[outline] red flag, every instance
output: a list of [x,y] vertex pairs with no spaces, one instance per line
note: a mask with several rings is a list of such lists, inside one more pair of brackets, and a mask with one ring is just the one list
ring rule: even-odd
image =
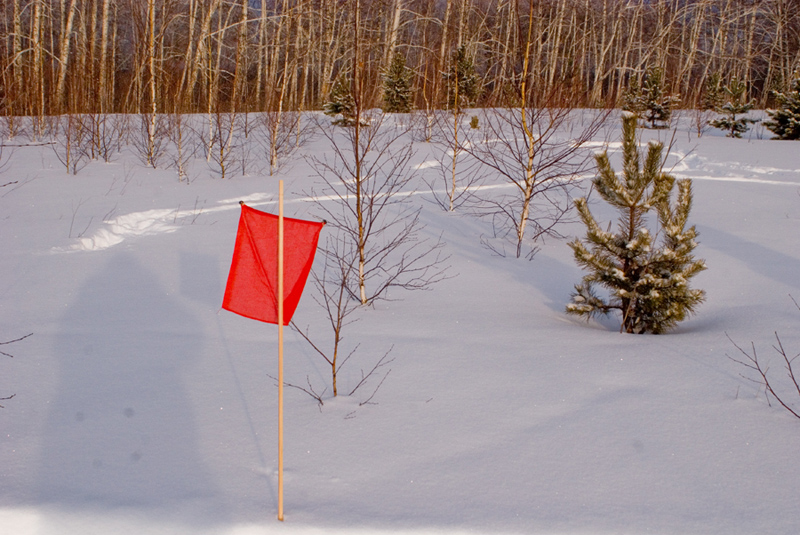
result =
[[[277,287],[278,275],[278,215],[262,212],[241,204],[242,208],[231,267],[221,308],[249,318],[269,323],[278,323]],[[325,223],[289,218],[284,218],[284,325],[288,325],[297,306],[313,263],[320,232]]]

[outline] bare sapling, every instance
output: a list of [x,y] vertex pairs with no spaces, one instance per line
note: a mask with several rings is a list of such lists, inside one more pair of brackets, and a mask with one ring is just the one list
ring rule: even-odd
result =
[[427,75],[422,74],[422,86],[419,92],[423,98],[424,108],[413,110],[411,117],[411,133],[414,140],[428,143],[431,142],[434,134],[435,116],[436,111],[432,102],[433,97],[430,93],[435,93],[435,89],[434,84],[429,83]]
[[239,113],[238,122],[238,129],[236,135],[239,140],[237,144],[236,161],[242,176],[247,176],[251,169],[250,164],[253,158],[254,146],[257,135],[255,134],[261,127],[255,119],[255,114],[247,112]]
[[[597,112],[587,120],[574,111],[578,97],[574,95],[570,98],[556,88],[546,92],[538,91],[533,83],[534,47],[537,36],[534,2],[530,0],[527,18],[522,20],[526,27],[519,32],[525,37],[521,71],[507,92],[505,108],[483,112],[482,130],[469,130],[471,138],[464,146],[466,151],[481,164],[487,177],[498,177],[511,187],[512,194],[483,194],[476,208],[478,214],[491,218],[495,236],[514,242],[516,258],[521,257],[526,239],[534,244],[526,255],[530,258],[538,251],[538,239],[557,233],[556,227],[571,213],[571,192],[582,174],[592,162],[592,154],[586,147],[603,125],[609,113]],[[504,247],[495,245],[491,239],[483,243],[496,252],[504,255]]]
[[98,112],[85,115],[89,125],[91,136],[91,155],[92,159],[101,159],[107,163],[111,162],[115,153],[118,153],[120,149],[120,135],[119,131],[121,124],[117,117],[104,113]]
[[225,112],[218,110],[209,117],[210,123],[209,138],[204,141],[208,151],[207,158],[210,166],[222,179],[229,178],[232,170],[236,164],[240,147],[237,141],[239,114],[232,112]]
[[[445,141],[448,148],[446,156],[449,160],[449,183],[447,189],[447,198],[446,209],[451,212],[455,210],[459,200],[467,196],[474,175],[466,174],[470,178],[467,184],[459,184],[459,156],[465,151],[464,142],[465,135],[462,118],[465,108],[475,102],[481,92],[481,88],[473,63],[473,59],[468,53],[466,47],[461,45],[453,55],[449,69],[445,76],[446,96],[448,113],[436,114],[436,121],[440,137]],[[444,157],[441,161],[444,170]]]
[[142,163],[155,169],[157,168],[165,154],[167,146],[166,142],[168,130],[167,125],[167,120],[163,114],[148,113],[144,113],[139,115],[140,122],[138,131],[133,136],[133,145]]
[[259,119],[262,123],[262,127],[259,131],[260,135],[259,142],[269,162],[269,175],[273,176],[287,161],[289,156],[309,139],[311,133],[309,123],[302,121],[301,113],[294,111],[266,111],[259,115]]
[[[355,321],[351,316],[358,310],[358,302],[352,299],[349,288],[348,279],[354,275],[353,265],[357,260],[358,256],[351,242],[340,232],[327,238],[323,251],[322,273],[312,272],[313,287],[313,299],[326,314],[333,339],[325,345],[314,339],[307,328],[303,330],[293,321],[290,326],[299,334],[326,363],[330,370],[332,396],[337,397],[341,391],[339,375],[345,364],[349,362],[359,348],[359,344],[349,347],[349,351],[345,354],[344,329]],[[391,370],[384,373],[382,369],[394,360],[389,358],[391,348],[366,371],[362,369],[359,377],[344,390],[346,396],[351,396],[380,374],[384,375],[370,394],[361,404],[369,403]],[[287,383],[288,386],[300,389],[314,398],[322,406],[327,387],[319,393],[307,377],[307,387]]]
[[352,275],[346,278],[350,295],[364,305],[386,298],[390,289],[426,289],[446,277],[445,259],[442,254],[443,243],[439,240],[423,239],[421,235],[423,229],[419,219],[420,208],[416,208],[410,203],[412,171],[408,163],[413,154],[411,143],[407,141],[406,130],[381,128],[384,116],[380,111],[369,114],[370,127],[356,126],[344,128],[320,122],[319,126],[333,148],[333,157],[313,158],[311,163],[324,185],[319,197],[312,189],[311,195],[331,228],[342,233],[342,238],[350,241],[357,254]]
[[[593,155],[589,147],[607,119],[608,112],[596,111],[587,116],[569,106],[556,106],[554,102],[546,102],[540,107],[504,108],[484,111],[481,130],[473,130],[471,138],[464,146],[469,155],[481,164],[483,177],[489,186],[488,180],[495,178],[510,186],[511,193],[496,193],[503,190],[490,188],[476,193],[475,214],[492,219],[494,235],[502,241],[511,241],[516,258],[522,257],[526,242],[531,244],[526,256],[530,258],[537,252],[539,239],[559,233],[557,227],[571,216],[571,194],[578,186],[583,174],[593,163]],[[486,239],[484,244],[499,254],[504,254],[505,248]]]
[[434,157],[438,162],[438,177],[425,180],[431,191],[435,203],[439,205],[443,210],[453,212],[465,205],[469,205],[476,190],[480,186],[482,179],[479,173],[478,162],[468,154],[466,143],[468,142],[463,132],[464,117],[447,111],[432,112],[427,120],[432,121],[434,132],[431,138]]
[[[732,361],[744,367],[749,375],[742,375],[746,380],[754,382],[764,391],[768,405],[772,406],[771,398],[795,417],[800,419],[800,370],[795,369],[795,361],[800,355],[788,353],[777,332],[774,332],[775,342],[772,347],[783,363],[785,372],[783,380],[770,373],[769,363],[759,356],[756,349],[755,343],[751,342],[750,352],[740,346],[726,333],[727,337],[737,350],[740,356],[739,358],[727,357]],[[800,305],[792,298],[796,307],[800,310]]]
[[187,123],[189,119],[184,114],[178,113],[173,113],[168,116],[167,121],[167,126],[168,138],[172,145],[172,150],[170,154],[171,162],[171,166],[176,170],[179,181],[189,183],[188,165],[191,159],[194,155],[196,148],[193,138],[193,131]]
[[58,160],[64,165],[67,172],[75,175],[89,163],[92,140],[90,131],[87,127],[88,123],[80,114],[68,114],[60,117],[56,131],[55,143],[51,146]]

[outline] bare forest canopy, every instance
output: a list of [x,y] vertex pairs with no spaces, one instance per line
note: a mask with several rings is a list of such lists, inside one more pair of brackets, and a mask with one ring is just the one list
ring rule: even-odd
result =
[[713,73],[746,81],[750,97],[766,106],[772,89],[786,89],[800,61],[800,0],[186,0],[0,0],[0,107],[2,114],[40,116],[67,113],[172,113],[319,109],[326,101],[336,80],[343,76],[357,89],[361,108],[381,106],[383,74],[395,53],[402,54],[413,74],[412,83],[415,107],[427,109],[445,106],[447,74],[457,49],[464,47],[473,62],[482,89],[475,106],[496,106],[520,99],[520,90],[530,91],[524,102],[535,102],[537,95],[557,96],[566,104],[596,107],[617,105],[631,77],[655,66],[663,70],[668,92],[680,95],[682,106],[691,107],[699,101],[704,82]]

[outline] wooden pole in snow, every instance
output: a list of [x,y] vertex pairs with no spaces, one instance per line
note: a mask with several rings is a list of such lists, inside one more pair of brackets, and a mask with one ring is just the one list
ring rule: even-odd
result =
[[283,430],[284,426],[283,415],[284,404],[283,393],[284,378],[283,357],[283,323],[284,305],[283,300],[284,278],[284,223],[283,200],[283,180],[279,180],[279,208],[278,231],[278,327],[279,349],[279,368],[278,372],[279,378],[278,388],[279,398],[278,404],[279,408],[278,426],[279,442],[278,465],[278,521],[284,521],[283,502]]

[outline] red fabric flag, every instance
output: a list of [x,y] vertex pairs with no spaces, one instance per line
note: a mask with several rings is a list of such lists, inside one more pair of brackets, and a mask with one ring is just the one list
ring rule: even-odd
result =
[[[242,209],[239,222],[232,263],[221,308],[249,318],[269,323],[278,323],[277,287],[278,275],[278,215],[258,211],[241,203]],[[296,309],[312,266],[320,232],[325,223],[284,217],[284,325],[288,325]]]

